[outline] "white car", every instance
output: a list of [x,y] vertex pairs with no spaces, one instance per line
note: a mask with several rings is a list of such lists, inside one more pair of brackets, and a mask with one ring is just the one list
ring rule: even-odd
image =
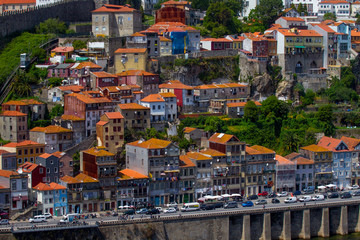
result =
[[277,193],[277,196],[280,197],[284,197],[288,196],[288,192],[284,191],[280,193]]
[[158,209],[160,213],[164,211],[163,210],[162,207],[155,207],[155,209]]
[[312,200],[312,197],[310,196],[304,196],[300,198],[299,201],[302,202],[308,202]]
[[177,212],[175,208],[171,207],[169,208],[164,210],[164,213],[176,213]]
[[296,203],[297,202],[297,198],[295,197],[289,197],[285,199],[284,202],[287,203]]
[[30,218],[29,221],[31,223],[38,223],[45,222],[47,221],[45,216],[43,215],[36,215],[38,216],[34,216],[34,218]]
[[52,218],[53,217],[51,213],[46,213],[44,214],[43,214],[46,218],[47,219]]
[[166,205],[168,208],[173,207],[178,207],[178,203],[174,202],[172,202]]
[[324,195],[317,195],[313,196],[311,200],[314,201],[321,201],[325,200],[325,199]]

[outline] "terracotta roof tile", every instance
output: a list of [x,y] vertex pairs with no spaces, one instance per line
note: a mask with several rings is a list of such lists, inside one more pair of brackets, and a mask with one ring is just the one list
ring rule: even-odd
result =
[[0,0],[0,5],[15,4],[25,4],[23,5],[32,4],[36,4],[36,0]]
[[287,155],[284,157],[290,160],[293,160],[298,157],[302,155],[299,153],[293,152],[293,153]]
[[190,159],[187,155],[180,155],[179,158],[180,162],[179,163],[180,167],[184,167],[182,168],[189,167],[196,167],[196,166]]
[[219,151],[212,149],[208,149],[206,150],[202,150],[201,153],[212,156],[213,157],[218,157],[225,156],[227,155]]
[[303,29],[297,30],[297,33],[292,31],[291,29],[277,29],[275,30],[285,36],[294,36],[313,37],[321,37],[323,36],[314,30],[307,30]]
[[33,99],[22,99],[20,100],[11,100],[3,104],[4,105],[36,105],[45,104],[37,100]]
[[59,86],[58,88],[62,91],[68,91],[75,92],[77,93],[82,91],[83,89],[84,91],[84,87],[79,85],[68,85],[64,86]]
[[165,101],[161,95],[159,94],[151,94],[145,97],[146,98],[141,99],[141,102],[165,102]]
[[237,83],[224,83],[220,84],[212,83],[214,84],[205,85],[201,85],[194,88],[201,89],[213,89],[228,88],[245,87],[247,86]]
[[28,140],[24,140],[26,141],[18,142],[20,143],[13,142],[3,145],[3,147],[11,147],[9,148],[13,147],[14,148],[23,146],[34,145],[43,145],[45,144],[38,143],[34,141]]
[[114,154],[107,151],[103,149],[99,149],[95,147],[89,149],[82,151],[82,152],[92,155],[99,157],[102,156],[114,156]]
[[281,156],[277,154],[275,156],[275,160],[277,161],[279,165],[295,165],[295,163],[289,160],[284,157]]
[[61,178],[61,181],[68,183],[68,184],[81,183],[81,181],[73,177],[66,175],[65,176]]
[[[339,151],[335,149],[342,141],[338,139],[327,137],[325,136],[321,138],[317,145],[325,148],[331,151]],[[348,151],[346,150],[341,150],[344,151]]]
[[[355,29],[351,31],[351,37],[360,37],[360,31],[356,29]],[[359,3],[360,5],[360,2]]]
[[197,129],[198,128],[186,127],[184,129],[184,133],[191,133],[193,131]]
[[218,42],[232,42],[231,40],[224,38],[204,38],[206,39],[202,39],[201,42],[203,41]]
[[82,118],[72,115],[62,115],[61,118],[63,120],[79,121],[86,121],[84,120],[86,119]]
[[8,178],[12,175],[19,175],[18,173],[14,171],[4,170],[0,170],[0,176],[6,177]]
[[61,185],[54,182],[51,182],[49,185],[52,189],[57,190],[66,190],[67,188],[66,187]]
[[74,51],[74,47],[57,47],[53,49],[52,48],[51,52],[63,53],[72,52]]
[[25,163],[19,166],[18,170],[20,169],[24,172],[31,172],[36,169],[39,165],[34,163],[28,162]]
[[49,125],[51,126],[43,127],[36,127],[30,130],[32,132],[43,132],[47,134],[57,133],[72,132],[71,130],[58,126],[54,125]]
[[38,191],[50,191],[54,189],[49,186],[49,185],[42,182],[39,183],[39,184],[32,188]]
[[256,145],[255,145],[251,147],[246,146],[246,152],[248,155],[252,155],[267,154],[273,154],[276,152],[272,150],[262,146]]
[[159,40],[162,42],[172,42],[171,39],[165,38],[167,37],[159,36]]
[[145,179],[149,178],[149,177],[138,172],[131,169],[124,169],[118,172],[123,176],[120,178],[125,179]]
[[176,95],[174,93],[170,92],[165,92],[167,93],[159,93],[159,96],[160,94],[163,98],[174,97],[176,98]]
[[342,136],[340,140],[342,140],[349,148],[349,150],[354,151],[356,146],[358,146],[360,143],[360,139],[358,139]]
[[171,144],[171,142],[169,141],[152,138],[146,141],[140,140],[126,144],[129,145],[134,146],[142,148],[151,149],[160,149],[165,148]]
[[117,76],[106,72],[105,71],[101,71],[99,72],[91,72],[91,74],[92,74],[98,78],[117,78]]
[[189,86],[182,83],[181,81],[177,80],[171,80],[163,84],[161,84],[160,83],[159,88],[170,89],[182,89],[191,90],[194,88],[191,86]]
[[82,94],[78,93],[72,93],[65,96],[70,97],[74,97],[83,102],[87,104],[105,103],[111,103],[111,100],[108,99],[104,97],[92,97],[88,94],[86,92],[82,92]]
[[145,70],[127,70],[129,71],[125,71],[115,74],[118,76],[142,76],[140,75],[149,76],[156,76],[157,74],[152,73],[144,71]]
[[[227,103],[227,107],[246,107],[244,106],[248,103],[246,102],[230,102],[232,103]],[[257,105],[255,106],[262,106],[262,104],[256,101],[253,102]]]
[[232,135],[221,133],[215,133],[209,138],[209,142],[212,142],[224,144],[228,142],[232,139],[234,139],[236,141],[241,142],[233,135]]
[[102,67],[92,62],[82,62],[74,68],[79,69],[86,68],[95,69],[102,69]]
[[1,113],[0,116],[17,116],[15,117],[22,116],[27,116],[27,114],[17,111],[5,111]]
[[145,48],[120,48],[116,50],[115,53],[146,53],[147,51],[147,49]]
[[142,37],[146,37],[147,36],[138,32],[135,33],[129,36],[136,37],[140,37],[138,36]]
[[82,173],[78,174],[75,178],[77,180],[83,183],[93,183],[100,182],[95,178],[94,178]]
[[122,114],[119,112],[106,112],[105,115],[110,119],[122,119],[124,118]]
[[97,9],[92,11],[94,13],[114,12],[132,12],[137,11],[136,9],[128,7],[129,6],[116,5],[104,4],[103,6]]
[[136,103],[128,103],[124,104],[118,104],[119,108],[123,110],[148,110],[151,108],[148,108]]
[[163,5],[187,5],[192,3],[189,1],[179,1],[169,0],[171,1],[167,1],[163,3],[161,4]]
[[314,145],[304,146],[306,147],[301,147],[301,149],[308,150],[314,152],[329,152],[330,150],[321,146],[313,144]]
[[301,18],[297,17],[280,17],[283,19],[287,21],[292,21],[305,22],[305,20]]
[[210,160],[214,159],[210,156],[206,154],[198,152],[187,152],[186,155],[189,159],[193,159],[197,161]]
[[48,153],[44,153],[38,156],[41,158],[42,158],[46,159],[52,156],[52,155]]

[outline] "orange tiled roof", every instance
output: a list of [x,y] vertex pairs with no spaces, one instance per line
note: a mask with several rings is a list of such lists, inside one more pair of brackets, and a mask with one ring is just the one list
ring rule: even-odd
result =
[[22,169],[23,172],[31,172],[39,166],[39,165],[34,163],[28,162],[25,163],[19,166],[19,169]]
[[187,155],[180,155],[179,158],[180,162],[179,163],[180,167],[194,167],[196,166],[190,159]]
[[62,115],[61,118],[63,120],[79,121],[86,121],[84,120],[86,119],[82,118],[72,115]]
[[353,150],[352,151],[356,149],[354,148],[360,144],[360,139],[358,139],[342,136],[340,140],[342,140],[349,148],[349,150]]
[[66,187],[61,185],[54,182],[51,182],[49,185],[52,189],[57,190],[66,190],[67,188]]
[[165,37],[161,36],[159,36],[159,40],[163,42],[171,42],[171,40]]
[[63,156],[67,154],[64,152],[58,151],[51,154],[59,158],[63,157]]
[[297,30],[297,33],[296,33],[290,29],[276,29],[276,31],[280,32],[282,35],[287,36],[292,36],[297,37],[295,36],[312,37],[321,37],[323,36],[314,30],[307,30],[303,29]]
[[205,41],[218,42],[232,42],[231,40],[224,38],[204,38],[206,39],[202,39],[201,41]]
[[118,76],[142,76],[140,75],[147,76],[153,76],[158,75],[153,73],[152,73],[144,71],[145,70],[127,70],[129,71],[125,71],[115,74]]
[[294,162],[298,165],[309,165],[314,164],[314,161],[303,157],[299,157],[293,160],[293,162]]
[[131,169],[124,169],[118,172],[123,175],[122,178],[123,179],[145,179],[149,178],[149,177],[138,172]]
[[208,160],[212,160],[213,158],[208,155],[204,154],[205,153],[195,152],[187,152],[186,155],[188,158],[193,159],[197,161]]
[[[248,103],[246,102],[230,102],[232,103],[227,103],[227,107],[246,107],[244,106]],[[262,106],[262,104],[257,101],[255,101],[253,102],[257,105],[255,106]]]
[[119,112],[106,112],[105,115],[110,119],[120,119],[118,118],[122,119],[124,118],[122,114]]
[[[360,31],[356,29],[355,29],[351,31],[351,37],[354,37],[352,36],[356,37],[360,37]],[[360,2],[359,3],[360,5]]]
[[98,72],[91,72],[92,74],[99,78],[117,78],[117,76],[106,72],[105,71],[102,71]]
[[305,20],[301,18],[297,17],[280,17],[283,19],[287,21],[292,21],[305,22]]
[[82,151],[82,152],[92,155],[99,157],[102,156],[114,156],[114,154],[107,151],[103,149],[99,149],[95,147],[89,149]]
[[139,37],[137,36],[143,37],[147,36],[138,32],[135,33],[129,36],[135,37]]
[[237,38],[235,38],[229,35],[228,37],[230,38],[232,42],[243,42],[244,39],[245,41],[245,37],[241,36],[237,36]]
[[62,181],[70,184],[79,183],[80,183],[82,182],[77,179],[73,177],[66,175],[60,179],[62,180]]
[[52,155],[48,153],[44,153],[38,156],[41,158],[42,158],[46,159],[52,156]]
[[91,183],[100,182],[95,178],[94,178],[82,173],[78,174],[75,178],[77,180],[84,183]]
[[159,94],[151,94],[146,97],[140,100],[143,102],[165,102],[165,101],[161,95]]
[[25,4],[23,5],[32,4],[36,4],[36,0],[0,0],[0,5],[13,4]]
[[191,4],[191,2],[187,1],[178,1],[171,0],[167,1],[161,4],[164,5],[184,5]]
[[57,47],[53,49],[52,48],[51,52],[63,53],[72,52],[74,51],[74,47]]
[[161,84],[159,86],[159,88],[172,89],[184,89],[191,90],[194,88],[191,86],[189,86],[182,83],[181,81],[177,80],[171,80],[167,82],[163,84]]
[[163,98],[174,97],[175,97],[177,96],[173,93],[171,92],[168,92],[164,93],[159,93]]
[[295,165],[295,163],[289,160],[284,157],[281,156],[277,154],[275,156],[276,161],[281,165]]
[[151,149],[160,149],[165,148],[171,144],[171,142],[169,141],[152,138],[146,141],[140,140],[130,143],[126,144],[129,145],[134,146],[142,148]]
[[198,128],[186,127],[184,129],[184,133],[189,133],[197,129]]
[[132,12],[137,11],[136,9],[126,6],[118,5],[104,4],[103,6],[97,9],[92,11],[94,13],[118,12]]
[[73,93],[66,95],[69,97],[74,97],[83,102],[87,104],[105,103],[111,103],[111,100],[108,99],[104,97],[92,97],[88,94],[85,92],[82,93],[84,94],[77,93]]
[[45,104],[41,102],[34,99],[22,99],[20,100],[11,100],[3,104],[4,105],[36,105]]
[[329,150],[328,149],[318,145],[313,144],[308,146],[302,147],[301,148],[301,149],[308,150],[314,152],[327,152],[331,151]]
[[319,3],[320,4],[350,4],[349,2],[342,0],[325,0]]
[[39,191],[50,191],[54,189],[49,186],[49,185],[42,182],[39,183],[39,184],[32,188]]
[[224,144],[231,140],[233,138],[235,138],[238,142],[239,140],[233,135],[232,135],[221,133],[215,133],[209,138],[209,142],[214,142]]
[[198,30],[197,30],[180,22],[158,22],[147,29],[147,30],[141,32],[155,32],[162,35],[162,33],[166,32],[179,31],[200,31]]
[[27,114],[19,112],[20,111],[5,111],[1,113],[0,116],[27,116]]
[[302,155],[299,153],[294,152],[292,153],[287,155],[284,157],[290,160],[292,160]]
[[228,88],[245,87],[247,86],[237,83],[226,83],[220,84],[212,83],[214,84],[202,85],[198,86],[195,88],[203,90],[204,89],[211,89]]
[[342,141],[338,139],[327,137],[325,136],[321,138],[317,145],[325,148],[331,151],[337,151],[336,148]]
[[108,123],[110,122],[106,121],[98,121],[96,124],[96,125],[103,126],[107,124]]
[[218,157],[225,156],[227,155],[219,151],[212,149],[208,149],[206,150],[202,150],[201,153],[212,156],[213,157]]
[[18,142],[20,143],[13,142],[3,145],[3,147],[9,147],[14,148],[23,146],[34,145],[43,145],[45,144],[38,143],[34,141],[28,140],[24,140],[26,141]]
[[72,132],[71,130],[58,126],[54,125],[50,125],[46,127],[36,127],[30,130],[32,132],[43,132],[47,134],[57,133]]
[[97,69],[102,69],[102,67],[92,62],[82,62],[74,68],[79,69],[86,68]]
[[81,92],[84,88],[83,86],[77,85],[68,85],[64,86],[59,86],[58,88],[63,91]]
[[136,103],[127,103],[123,104],[118,104],[119,108],[123,110],[148,110],[151,108],[148,108]]
[[116,50],[115,53],[146,53],[147,51],[147,49],[145,48],[120,48]]
[[251,155],[268,154],[272,154],[276,152],[272,150],[262,146],[256,145],[255,145],[251,147],[246,146],[246,154]]
[[14,171],[4,170],[0,170],[0,176],[6,177],[8,178],[12,175],[19,175],[18,173]]

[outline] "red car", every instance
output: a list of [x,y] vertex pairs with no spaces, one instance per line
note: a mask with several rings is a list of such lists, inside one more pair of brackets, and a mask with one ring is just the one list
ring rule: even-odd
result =
[[264,192],[258,193],[258,196],[262,196],[266,197],[268,194],[268,192],[266,191],[262,191]]

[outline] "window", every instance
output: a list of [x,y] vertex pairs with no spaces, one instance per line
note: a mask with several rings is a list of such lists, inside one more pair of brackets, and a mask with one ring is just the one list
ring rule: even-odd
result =
[[50,168],[47,168],[46,171],[48,173],[50,173]]
[[39,168],[39,174],[43,174],[43,168]]
[[106,27],[104,27],[103,26],[102,31],[106,31]]
[[103,19],[103,23],[104,22],[106,21],[106,17],[104,15],[102,19]]
[[55,166],[54,171],[56,174],[58,171],[58,170]]
[[96,32],[99,31],[99,27],[96,27],[95,30]]
[[12,180],[11,185],[11,190],[16,190],[16,180]]
[[120,16],[118,18],[118,24],[122,25],[123,23],[123,18],[124,17]]
[[22,189],[27,189],[27,180],[26,179],[22,179]]

